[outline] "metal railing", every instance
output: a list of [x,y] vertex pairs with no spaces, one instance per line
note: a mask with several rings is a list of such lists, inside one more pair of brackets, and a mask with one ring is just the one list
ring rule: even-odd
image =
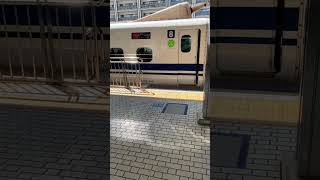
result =
[[132,57],[110,57],[110,72],[111,86],[119,86],[124,87],[129,89],[138,88],[142,88],[143,73],[142,73],[140,65],[141,60],[139,57],[135,57],[131,56]]
[[74,5],[68,5],[58,2],[51,4],[47,2],[36,1],[27,3],[10,3],[0,1],[0,52],[1,56],[0,63],[0,81],[33,81],[51,83],[57,83],[106,84],[107,75],[103,66],[104,61],[105,51],[109,51],[107,35],[109,22],[100,17],[103,11],[108,14],[108,3],[96,3],[92,2]]

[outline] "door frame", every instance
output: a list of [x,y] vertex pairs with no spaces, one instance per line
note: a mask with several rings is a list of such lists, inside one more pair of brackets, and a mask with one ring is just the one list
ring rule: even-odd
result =
[[[181,63],[181,38],[185,31],[192,31],[196,34],[194,37],[190,37],[192,38],[191,41],[195,41],[193,39],[197,40],[196,45],[198,47],[193,47],[191,46],[191,52],[193,48],[195,48],[195,61],[191,64],[195,65],[194,82],[187,84],[190,85],[198,85],[199,81],[199,73],[200,53],[200,49],[201,41],[200,43],[201,37],[201,30],[197,28],[198,29],[185,29],[179,30],[178,35],[178,64],[184,64],[186,63]],[[181,84],[180,77],[181,76],[179,72],[178,75],[178,84],[180,85],[184,85],[186,84]],[[192,45],[193,43],[190,44]],[[193,72],[192,73],[193,75]]]

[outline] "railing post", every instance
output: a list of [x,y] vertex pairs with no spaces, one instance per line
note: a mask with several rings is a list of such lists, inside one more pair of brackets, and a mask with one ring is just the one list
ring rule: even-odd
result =
[[100,82],[100,64],[98,48],[98,41],[97,43],[98,39],[97,40],[98,32],[98,28],[96,22],[96,8],[93,4],[92,2],[92,11],[93,23],[93,27],[94,43],[94,63],[95,69],[94,67],[95,71],[95,78],[97,82]]
[[48,56],[48,61],[50,62],[51,66],[51,76],[52,80],[56,82],[60,82],[60,84],[63,80],[62,77],[61,72],[58,71],[59,67],[59,63],[56,62],[55,53],[56,53],[54,48],[52,32],[52,26],[51,15],[48,6],[46,6],[44,7],[47,20],[47,24],[48,40],[48,47],[49,51]]
[[46,40],[45,31],[45,26],[43,20],[43,15],[42,11],[43,6],[39,0],[37,0],[38,8],[38,15],[40,27],[40,31],[41,45],[42,50],[41,52],[41,56],[39,57],[43,58],[44,64],[44,78],[47,79],[48,79],[47,74],[48,73],[50,74],[49,68],[50,69],[48,58],[48,53]]
[[[141,59],[137,57],[111,57],[110,59],[111,63],[110,70],[111,68],[110,75],[114,75],[111,79],[111,85],[120,86],[124,87],[131,90],[132,92],[132,87],[141,88],[142,88],[142,73],[139,60]],[[112,61],[113,59],[117,60],[119,61]]]

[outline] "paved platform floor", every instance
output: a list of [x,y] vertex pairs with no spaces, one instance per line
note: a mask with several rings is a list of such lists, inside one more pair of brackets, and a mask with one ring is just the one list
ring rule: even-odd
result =
[[297,130],[295,127],[277,126],[253,124],[249,124],[225,122],[216,122],[212,124],[211,132],[233,134],[242,134],[250,136],[249,150],[247,158],[246,167],[241,169],[239,168],[233,168],[214,166],[211,168],[212,178],[219,180],[280,180],[281,172],[281,153],[291,152],[295,152],[296,142],[296,136]]
[[[220,180],[280,180],[280,152],[295,152],[296,128],[288,127],[279,127],[262,125],[221,122],[214,122],[211,131],[216,132],[242,134],[250,135],[249,153],[245,169],[221,167],[210,167],[210,128],[198,125],[197,120],[201,115],[203,104],[199,101],[165,99],[145,97],[123,96],[112,95],[111,100],[111,117],[110,121],[111,127],[111,180],[131,179],[146,180],[155,180],[159,179],[176,180],[209,179],[211,173],[211,179]],[[0,179],[103,179],[107,172],[106,151],[107,139],[105,135],[108,116],[104,113],[100,112],[68,111],[58,111],[54,109],[37,111],[33,109],[14,106],[0,106]],[[188,110],[186,115],[169,114],[161,113],[166,103],[180,103],[188,105]]]
[[0,103],[5,104],[18,105],[23,105],[36,107],[40,107],[63,108],[70,109],[95,110],[105,111],[109,105],[108,95],[106,91],[107,86],[102,86],[94,85],[90,86],[86,85],[67,84],[61,85],[49,85],[44,83],[10,82],[0,82]]
[[107,134],[109,114],[108,112],[97,111],[71,110],[52,108],[34,108],[14,105],[0,105],[0,180],[85,180],[89,179],[102,180],[107,180],[107,175],[109,168],[108,157],[108,138]]
[[[161,99],[147,97],[119,96],[112,95],[111,101],[111,180],[118,180],[130,179],[143,180],[156,180],[160,179],[177,180],[210,179],[210,171],[212,172],[211,179],[218,180],[280,180],[280,154],[283,152],[295,152],[296,128],[282,126],[280,127],[257,124],[248,124],[225,122],[214,122],[211,131],[213,132],[251,135],[246,167],[242,169],[236,168],[220,167],[214,166],[210,168],[210,128],[198,125],[197,118],[201,115],[202,109],[202,104],[200,101]],[[165,103],[181,103],[188,104],[188,111],[187,115],[163,114],[162,110]]]
[[[202,127],[198,125],[196,121],[198,112],[201,112],[202,106],[201,102],[195,101],[183,101],[164,99],[156,99],[141,97],[115,96],[111,96],[111,166],[112,180],[134,179],[143,180],[157,180],[161,179],[174,180],[179,180],[198,179],[209,180],[210,148],[210,131],[209,127]],[[187,115],[165,114],[162,111],[164,103],[181,103],[188,104],[188,110]]]

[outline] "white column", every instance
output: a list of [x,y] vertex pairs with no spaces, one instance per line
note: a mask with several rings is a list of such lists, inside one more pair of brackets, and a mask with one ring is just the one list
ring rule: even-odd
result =
[[[192,0],[192,5],[196,4],[196,0]],[[194,12],[192,15],[192,18],[195,18],[196,16]]]
[[114,0],[114,7],[115,17],[115,21],[118,21],[118,13],[117,4],[117,0]]
[[137,0],[137,9],[138,15],[138,19],[141,18],[141,1],[139,0]]

